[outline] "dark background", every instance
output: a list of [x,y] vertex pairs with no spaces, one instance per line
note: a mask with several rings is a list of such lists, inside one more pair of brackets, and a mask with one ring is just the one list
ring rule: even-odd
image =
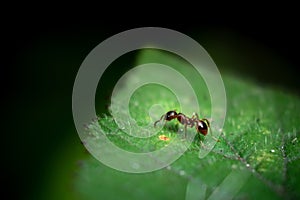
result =
[[155,26],[173,29],[188,35],[197,40],[208,52],[214,60],[222,73],[230,72],[240,76],[255,80],[258,84],[275,87],[299,95],[299,81],[298,77],[299,55],[299,23],[295,13],[281,14],[257,16],[255,12],[249,17],[242,18],[238,15],[231,17],[209,16],[205,18],[198,16],[192,21],[188,19],[179,21],[172,20],[156,23],[133,23],[129,25],[125,23],[103,23],[103,20],[95,21],[69,18],[65,19],[58,18],[20,17],[15,20],[6,21],[3,26],[4,37],[2,75],[2,98],[4,102],[4,141],[2,154],[4,158],[3,166],[4,182],[11,197],[28,198],[43,196],[43,187],[48,184],[48,179],[51,175],[52,166],[59,162],[64,165],[63,160],[55,159],[68,148],[76,147],[83,151],[81,144],[73,123],[72,114],[72,89],[76,74],[83,60],[93,48],[105,39],[120,32],[133,28],[148,26]]

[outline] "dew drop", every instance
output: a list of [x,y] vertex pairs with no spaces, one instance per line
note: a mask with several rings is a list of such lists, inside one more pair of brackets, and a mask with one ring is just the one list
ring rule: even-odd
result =
[[270,152],[273,153],[276,151],[273,149],[271,149]]
[[137,169],[141,168],[139,167],[141,166],[137,163],[132,163],[132,168]]
[[247,163],[246,166],[247,167],[249,168],[250,166],[251,165]]
[[179,175],[183,176],[184,174],[185,176],[185,171],[184,170],[180,170],[179,173]]

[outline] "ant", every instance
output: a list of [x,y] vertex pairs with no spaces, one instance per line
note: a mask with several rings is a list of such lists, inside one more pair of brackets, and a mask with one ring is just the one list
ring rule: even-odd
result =
[[174,111],[169,111],[165,114],[161,116],[161,118],[154,123],[154,127],[156,127],[156,124],[162,120],[166,121],[170,121],[177,118],[177,119],[180,123],[184,125],[185,133],[185,138],[186,136],[186,132],[187,126],[191,127],[191,128],[195,126],[197,132],[203,134],[204,136],[207,134],[208,130],[209,127],[210,129],[210,124],[208,120],[204,118],[205,119],[199,119],[199,117],[197,113],[193,113],[192,118],[187,117],[187,116],[182,113],[177,113],[177,112],[173,110]]

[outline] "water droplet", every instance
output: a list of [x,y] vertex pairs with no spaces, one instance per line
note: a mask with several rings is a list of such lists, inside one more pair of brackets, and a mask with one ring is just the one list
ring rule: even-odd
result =
[[184,170],[180,170],[179,173],[181,176],[185,175],[185,171]]
[[141,168],[139,167],[141,166],[137,163],[132,163],[132,168],[137,169]]
[[171,170],[171,166],[167,166],[166,168],[167,170]]
[[273,153],[276,151],[273,149],[271,149],[270,152]]
[[247,167],[249,168],[250,166],[251,165],[247,163],[246,166]]

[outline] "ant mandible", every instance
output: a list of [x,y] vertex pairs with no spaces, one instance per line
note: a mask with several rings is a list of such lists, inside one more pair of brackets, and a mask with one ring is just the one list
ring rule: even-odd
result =
[[191,128],[195,126],[197,132],[203,134],[204,136],[207,134],[208,130],[209,127],[210,129],[210,124],[208,120],[204,118],[205,119],[199,119],[199,117],[197,113],[194,113],[191,118],[188,117],[182,113],[177,113],[177,112],[173,110],[174,111],[169,111],[165,114],[161,116],[161,118],[154,123],[154,127],[156,127],[156,124],[162,120],[166,121],[170,121],[174,119],[176,119],[183,125],[184,125],[185,132],[185,136],[186,136],[186,132],[187,126],[191,127]]

